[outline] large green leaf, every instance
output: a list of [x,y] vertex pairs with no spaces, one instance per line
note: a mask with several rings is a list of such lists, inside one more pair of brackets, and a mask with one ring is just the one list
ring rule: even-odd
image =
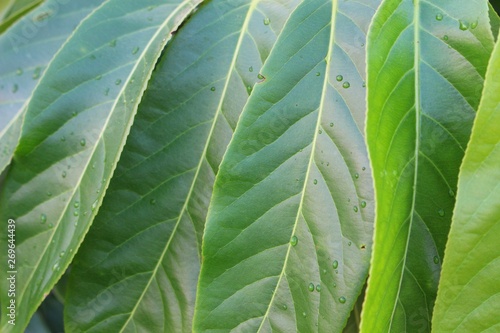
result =
[[373,195],[369,166],[363,135],[365,107],[364,101],[365,33],[378,3],[372,0],[350,1],[309,0],[301,3],[292,14],[261,72],[261,82],[257,84],[246,106],[217,176],[204,236],[203,259],[195,312],[194,332],[227,332],[231,331],[260,332],[337,332],[342,330],[366,278],[372,237]]
[[82,19],[104,1],[102,0],[82,1],[72,1],[60,6],[59,0],[49,0],[41,6],[19,21],[4,34],[0,36],[0,166],[0,173],[10,161],[19,139],[24,112],[33,91],[40,78],[43,74],[47,65],[57,51]]
[[500,234],[500,116],[500,43],[497,43],[488,67],[483,95],[460,172],[456,204],[448,242],[446,248],[433,321],[433,331],[438,332],[498,332],[500,328],[500,286],[499,282],[500,272],[500,253],[498,238]]
[[[200,251],[205,218],[215,176],[221,160],[252,86],[258,80],[258,73],[294,3],[289,1],[216,0],[206,3],[176,34],[155,71],[142,101],[113,179],[97,218],[75,261],[66,306],[66,321],[68,331],[82,330],[86,332],[117,332],[134,328],[140,331],[157,332],[190,332],[201,256]],[[107,295],[104,302],[101,295]]]
[[493,45],[493,38],[489,23],[487,1],[452,1],[388,0],[383,2],[372,23],[368,39],[368,70],[367,74],[368,94],[367,139],[375,182],[376,213],[374,249],[366,300],[362,317],[362,332],[429,332],[441,264],[454,205],[459,167],[469,138],[472,124],[479,101],[484,75]]
[[[3,0],[0,4],[0,34],[2,33],[18,20],[32,10],[42,2],[42,0]],[[38,21],[34,20],[30,22],[25,21],[25,33],[30,35],[33,31],[33,27],[39,26]],[[58,1],[46,1],[51,4],[52,8],[58,8],[60,3],[67,4],[60,0]],[[43,6],[47,9],[47,4]],[[30,26],[28,27],[27,22]]]
[[[8,325],[6,316],[2,316],[2,331],[22,331],[31,315],[68,265],[95,215],[118,159],[140,98],[159,55],[171,33],[199,1],[163,0],[136,1],[132,0],[111,0],[106,2],[83,21],[50,64],[33,94],[26,115],[21,138],[0,196],[0,220],[5,228],[9,218],[15,220],[17,227],[16,241],[17,258],[16,303],[18,307],[16,326]],[[2,291],[7,289],[6,271],[2,271],[0,275]],[[5,292],[0,297],[3,310],[10,300]],[[1,241],[5,247],[6,234],[2,232]],[[0,258],[5,263],[6,252],[2,251]]]

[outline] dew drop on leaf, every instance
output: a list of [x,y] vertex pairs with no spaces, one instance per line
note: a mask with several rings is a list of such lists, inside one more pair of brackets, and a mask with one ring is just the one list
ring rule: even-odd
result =
[[477,20],[473,22],[472,22],[470,26],[471,29],[475,29],[478,25],[478,21]]
[[357,179],[359,179],[359,173],[357,173],[353,176]]
[[341,304],[342,302],[342,304],[346,303],[346,298],[344,296],[340,296],[342,297],[338,297],[340,298],[338,299]]
[[336,260],[334,260],[332,265],[334,269],[337,269],[338,267],[338,261]]
[[270,18],[266,17],[263,21],[264,25],[269,25],[271,21]]
[[359,210],[357,206],[354,206],[353,209],[354,212],[358,212],[358,210]]
[[444,35],[443,38],[443,40],[448,41],[449,39],[448,35]]
[[448,193],[450,197],[454,198],[455,197],[455,193],[451,188]]
[[62,174],[62,178],[66,178],[67,174],[66,171],[63,171]]
[[342,87],[346,89],[350,87],[350,83],[346,81],[346,82],[343,83]]
[[292,246],[296,246],[298,243],[298,237],[294,235],[294,236],[291,237],[290,243]]
[[115,82],[115,85],[120,85],[122,81],[121,79],[117,79]]
[[214,91],[217,89],[214,87],[215,86],[211,87],[211,89],[209,90]]
[[434,256],[433,261],[435,264],[439,264],[439,257],[438,256]]
[[441,208],[438,212],[438,214],[440,217],[444,217],[445,215],[445,211],[442,209]]
[[91,207],[92,212],[93,211],[97,208],[98,202],[98,200],[95,200]]
[[75,210],[74,212],[74,216],[79,216],[79,214],[78,210]]
[[74,208],[78,208],[79,206],[79,202],[77,201],[75,201],[74,206]]
[[316,286],[316,291],[319,292],[321,291],[321,285],[319,284],[317,285]]
[[465,21],[459,20],[459,29],[463,31],[464,31],[468,30],[469,26],[469,23]]
[[286,304],[285,304],[282,306],[283,310],[287,310],[288,308]]
[[343,80],[343,76],[341,75],[337,75],[336,78],[337,81],[339,82]]
[[151,199],[150,202],[151,205],[155,205],[156,203],[156,199]]
[[253,66],[250,66],[248,70],[250,71],[248,72],[253,72]]
[[443,19],[443,15],[440,13],[439,12],[436,16],[436,20],[441,21]]
[[360,205],[362,208],[365,208],[367,204],[366,205],[366,201],[362,201]]
[[314,179],[313,183],[314,183],[315,186],[318,182],[317,179]]
[[86,141],[83,137],[80,141],[80,144],[82,147],[86,145]]
[[40,220],[41,224],[45,224],[47,220],[47,218],[46,214],[43,214],[43,212],[40,216]]
[[307,316],[306,312],[303,312],[302,315],[303,317],[307,317]]
[[140,48],[139,47],[135,47],[132,51],[132,54],[135,54],[133,55],[137,54]]
[[315,287],[313,283],[310,283],[308,286],[308,290],[311,292],[313,292],[315,289]]
[[32,78],[36,80],[37,79],[40,77],[41,69],[41,67],[36,67],[32,76]]
[[116,39],[112,40],[110,43],[109,41],[109,46],[111,47],[115,47],[117,43],[117,40]]
[[20,76],[21,74],[22,76],[23,72],[22,68],[18,68],[16,71],[16,75]]
[[12,93],[16,93],[17,92],[19,88],[17,84],[14,84],[12,88]]
[[332,121],[330,124],[330,127],[334,127],[334,123]]

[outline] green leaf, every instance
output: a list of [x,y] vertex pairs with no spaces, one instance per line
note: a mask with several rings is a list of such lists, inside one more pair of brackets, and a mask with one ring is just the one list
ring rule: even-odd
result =
[[[42,3],[42,0],[4,0],[3,4],[0,4],[0,34],[2,33],[18,20],[24,16],[30,11]],[[46,1],[51,3],[52,6],[58,7],[60,1]],[[32,33],[32,26],[30,30],[26,29],[25,31],[28,35]],[[45,4],[44,7],[48,7]]]
[[363,332],[428,332],[440,273],[440,268],[454,205],[459,167],[469,138],[472,124],[479,101],[484,75],[493,45],[493,38],[489,25],[487,1],[437,1],[399,0],[383,2],[372,23],[368,39],[368,69],[367,73],[368,95],[367,140],[374,175],[376,210],[374,249],[366,299],[361,323]]
[[498,35],[500,27],[500,18],[495,10],[491,4],[490,2],[489,4],[489,14],[491,29],[495,39],[495,42],[498,38]]
[[500,155],[500,93],[500,43],[497,43],[489,64],[482,98],[473,128],[471,137],[460,172],[456,204],[448,242],[446,248],[433,322],[433,331],[438,332],[497,332],[500,327],[500,285],[497,280],[500,275],[500,251],[498,245],[498,235],[500,235]]
[[364,47],[366,30],[377,6],[377,1],[341,1],[315,0],[302,2],[292,14],[261,72],[261,82],[257,84],[244,110],[217,177],[204,236],[203,261],[198,288],[194,325],[194,332],[236,331],[327,332],[342,330],[366,278],[372,234],[373,202],[372,183],[363,135],[365,107],[364,102]]
[[[273,0],[259,1],[240,0],[236,1],[217,0],[204,4],[176,34],[155,71],[142,101],[116,171],[96,220],[75,260],[67,301],[66,320],[68,331],[82,330],[86,332],[116,332],[131,329],[153,332],[190,332],[201,257],[201,239],[215,175],[252,86],[258,81],[259,71],[294,3]],[[100,295],[109,295],[111,301],[103,303]]]
[[0,37],[0,89],[0,173],[9,164],[19,139],[24,112],[34,89],[49,62],[80,21],[104,1],[102,0],[85,1],[84,4],[73,1],[60,5],[58,0],[50,0],[19,21]]
[[[8,325],[6,316],[2,316],[2,332],[22,331],[33,312],[67,267],[87,231],[101,201],[123,146],[139,101],[158,57],[168,38],[199,1],[173,1],[152,0],[139,2],[132,0],[111,0],[106,2],[83,21],[50,64],[32,96],[26,115],[22,135],[0,197],[0,221],[5,224],[10,218],[16,221],[16,253],[17,259],[16,302],[18,311],[15,326]],[[2,291],[7,289],[6,270],[0,273]],[[0,297],[2,308],[10,301],[5,292]],[[2,247],[6,244],[6,233],[1,234]],[[6,252],[2,251],[0,258],[6,263]]]

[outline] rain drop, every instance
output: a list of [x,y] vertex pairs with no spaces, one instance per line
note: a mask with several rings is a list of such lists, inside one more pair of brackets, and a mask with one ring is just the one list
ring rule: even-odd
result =
[[247,86],[247,92],[250,93],[252,92],[252,86],[248,85],[250,86]]
[[98,200],[95,200],[91,207],[92,212],[93,211],[97,208],[98,204]]
[[439,12],[436,16],[436,20],[441,21],[443,19],[443,15],[440,13]]
[[62,178],[66,178],[67,174],[66,171],[63,171],[62,174]]
[[51,197],[52,195],[53,194],[49,191],[48,193],[47,191],[47,196]]
[[59,269],[59,263],[55,263],[52,268],[53,271],[58,271]]
[[308,290],[311,292],[313,292],[315,289],[315,287],[313,283],[310,283],[308,286]]
[[269,25],[271,21],[270,18],[266,17],[263,21],[264,25]]
[[362,171],[365,171],[366,169],[366,167],[362,167]]
[[248,70],[250,71],[248,72],[253,72],[253,66],[250,66]]
[[473,22],[472,22],[470,27],[471,29],[475,29],[478,25],[478,21],[477,20]]
[[321,73],[320,72],[316,72],[316,76],[319,76],[317,77],[321,76]]
[[454,198],[455,197],[455,193],[451,188],[448,193],[450,197]]
[[317,132],[320,134],[322,134],[322,130],[321,129]]
[[351,246],[352,244],[352,242],[350,240],[348,243],[348,246]]
[[316,286],[316,291],[319,292],[321,291],[321,285],[319,284],[317,285]]
[[79,203],[78,201],[75,201],[74,206],[74,208],[78,208],[80,204]]
[[86,141],[83,137],[80,141],[80,144],[82,147],[86,145]]
[[365,208],[367,204],[366,201],[362,201],[360,205],[362,208]]
[[120,85],[122,81],[121,79],[117,79],[115,82],[115,85]]
[[41,224],[45,224],[47,220],[47,218],[46,214],[43,214],[43,212],[40,216],[40,220]]
[[137,54],[140,48],[139,47],[135,47],[132,51],[132,54],[135,54],[133,55]]
[[291,237],[290,243],[292,246],[296,246],[298,243],[298,237],[294,235],[294,236]]
[[65,255],[65,251],[61,251],[60,255],[58,256],[63,257]]
[[41,67],[36,67],[32,76],[33,79],[38,79],[40,76],[41,71]]
[[357,179],[359,179],[359,173],[357,173],[353,176]]
[[109,41],[109,46],[111,47],[115,47],[117,43],[117,40],[116,39],[112,40],[110,43]]
[[440,217],[444,217],[445,215],[445,211],[443,209],[439,209],[441,210],[438,210],[438,214]]
[[150,205],[155,205],[156,203],[156,199],[151,199],[150,201]]
[[317,179],[314,179],[313,183],[314,183],[315,186],[318,182]]
[[209,90],[214,91],[217,89],[214,87],[215,86],[211,87],[211,89]]
[[54,225],[51,223],[47,226],[50,228],[53,228]]
[[334,269],[337,269],[338,267],[338,261],[336,260],[334,260],[332,265]]
[[259,73],[257,76],[259,80],[263,80],[266,78],[261,74]]
[[350,83],[346,81],[346,82],[343,83],[342,87],[346,89],[350,87]]
[[443,38],[443,40],[448,41],[449,39],[448,35],[444,35]]
[[433,261],[435,264],[439,264],[439,257],[438,256],[434,256]]
[[76,209],[74,212],[74,216],[79,216],[79,213]]
[[332,121],[330,124],[330,127],[334,127],[334,123]]
[[307,316],[306,312],[303,312],[302,315],[303,317],[307,317]]
[[354,212],[358,212],[358,207],[356,206],[354,206],[353,209]]
[[285,304],[282,306],[283,310],[287,310],[288,308],[286,304]]
[[16,71],[16,75],[20,76],[21,74],[22,76],[23,72],[22,68],[18,68]]
[[104,92],[104,95],[107,96],[108,96],[110,89],[111,88],[106,88]]
[[17,92],[19,88],[17,84],[14,84],[12,88],[12,93],[16,93]]
[[346,298],[344,296],[340,296],[342,297],[338,297],[340,298],[338,299],[341,304],[342,302],[342,304],[346,303]]
[[337,75],[336,78],[337,81],[339,82],[343,80],[343,76],[341,75]]
[[97,80],[97,81],[102,79],[102,75],[97,75],[99,76],[96,76],[95,80]]
[[469,23],[465,21],[459,20],[459,29],[463,31],[464,31],[468,30],[469,26]]

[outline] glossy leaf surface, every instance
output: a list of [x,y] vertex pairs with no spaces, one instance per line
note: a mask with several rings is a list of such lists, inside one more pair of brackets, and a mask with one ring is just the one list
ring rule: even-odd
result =
[[472,124],[479,101],[485,70],[494,43],[489,23],[487,1],[437,1],[399,0],[383,2],[372,23],[368,39],[368,70],[367,74],[368,94],[367,140],[374,175],[376,199],[375,243],[366,300],[362,317],[362,332],[429,332],[440,269],[455,200],[458,172],[470,134]]
[[378,1],[359,1],[353,2],[316,0],[302,2],[292,14],[261,72],[261,82],[257,84],[244,110],[217,177],[204,235],[202,268],[199,282],[194,327],[195,332],[235,331],[256,332],[329,332],[342,330],[366,278],[372,235],[373,203],[369,166],[363,135],[365,107],[364,100],[365,34]]
[[21,19],[6,32],[0,36],[0,168],[0,172],[9,164],[19,139],[24,112],[34,89],[44,72],[46,67],[54,55],[72,32],[78,23],[100,4],[104,0],[80,1],[72,1],[60,6],[57,0],[48,0],[41,6]]
[[[293,2],[272,0],[260,1],[218,1],[205,3],[177,33],[165,52],[153,75],[139,109],[116,171],[96,220],[75,261],[67,302],[66,319],[68,332],[77,328],[87,332],[115,332],[133,329],[151,332],[190,332],[200,263],[201,239],[215,175],[237,121],[254,83],[258,81],[258,73],[292,8]],[[108,295],[105,303],[99,295]]]
[[489,64],[482,98],[460,173],[457,196],[452,225],[446,249],[433,322],[433,331],[438,332],[494,332],[500,330],[500,285],[497,280],[500,275],[500,251],[498,245],[498,238],[500,234],[500,128],[500,45],[498,42]]
[[[156,61],[168,38],[199,1],[135,1],[111,0],[106,2],[83,21],[49,66],[32,96],[26,115],[22,135],[0,196],[0,220],[7,222],[10,218],[16,220],[17,264],[17,326],[7,326],[6,316],[2,316],[2,331],[22,331],[33,312],[67,267],[97,211],[123,146],[139,101]],[[2,291],[6,289],[5,271],[0,273]],[[3,307],[9,300],[4,292],[0,297]],[[2,246],[7,237],[2,233]],[[0,256],[3,261],[6,255],[3,251]]]

